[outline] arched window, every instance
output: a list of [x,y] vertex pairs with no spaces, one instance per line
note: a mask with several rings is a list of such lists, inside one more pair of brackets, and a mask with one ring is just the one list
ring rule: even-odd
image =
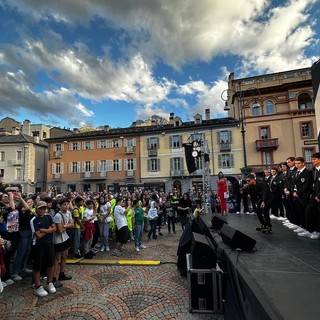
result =
[[252,105],[251,110],[252,108],[252,116],[259,116],[261,113],[261,111],[259,103],[256,100]]
[[274,114],[275,112],[274,104],[273,101],[269,100],[266,103],[266,114]]
[[299,95],[298,100],[298,108],[301,110],[309,109],[313,109],[312,99],[311,99],[310,95],[306,93],[303,93]]

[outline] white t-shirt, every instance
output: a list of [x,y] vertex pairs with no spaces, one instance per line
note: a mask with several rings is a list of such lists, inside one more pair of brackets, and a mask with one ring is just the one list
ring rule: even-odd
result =
[[116,225],[119,231],[123,226],[128,226],[125,212],[125,210],[122,206],[118,205],[116,205],[113,212],[115,220]]
[[84,212],[84,217],[89,220],[87,221],[90,223],[94,223],[94,220],[91,220],[94,214],[94,210],[92,209],[90,209],[86,208]]
[[[67,211],[65,214],[61,212],[56,213],[53,219],[53,222],[56,224],[60,224],[64,225],[70,223],[68,222],[72,219],[72,215],[70,211]],[[68,235],[66,230],[62,232],[62,234],[55,232],[53,235],[53,243],[56,244],[62,243],[69,239],[69,235]]]

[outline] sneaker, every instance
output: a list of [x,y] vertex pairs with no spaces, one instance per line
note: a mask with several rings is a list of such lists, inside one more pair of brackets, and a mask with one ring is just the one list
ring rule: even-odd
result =
[[56,293],[56,289],[53,283],[51,281],[48,285],[47,283],[47,289],[50,294],[52,294]]
[[262,225],[261,226],[256,228],[256,231],[262,231],[265,227],[266,226]]
[[3,282],[5,282],[7,286],[15,284],[13,283],[15,282],[11,279],[7,279],[7,280]]
[[141,249],[145,249],[148,248],[144,245],[142,244],[138,247]]
[[140,249],[137,245],[137,247],[135,247],[135,251],[138,252],[140,251]]
[[40,287],[35,289],[34,291],[35,295],[39,296],[40,297],[44,297],[48,295],[48,292],[42,287],[44,286],[40,286]]
[[2,293],[4,288],[3,284],[2,283],[0,279],[0,293]]
[[63,273],[60,273],[58,280],[61,281],[65,281],[73,279],[72,278],[72,276],[67,275]]
[[72,257],[75,259],[81,259],[82,257],[80,253],[76,254]]
[[93,256],[97,255],[96,254],[96,252],[92,250],[91,251],[90,250],[88,254],[92,255]]
[[250,215],[256,215],[256,213],[254,212],[250,212]]
[[247,215],[250,215],[250,212],[248,211],[244,213]]
[[52,280],[54,281],[52,282],[55,288],[63,287],[63,285],[60,281],[56,280]]
[[102,253],[105,249],[104,245],[103,247],[102,245],[100,250]]
[[93,259],[93,256],[89,253],[88,253],[84,255],[84,259]]
[[108,246],[106,246],[105,249],[106,252],[109,252],[110,251],[110,247]]
[[1,285],[3,289],[4,288],[8,285],[3,281],[1,281]]
[[312,234],[309,232],[305,230],[306,231],[303,231],[297,234],[297,235],[301,237],[305,237],[310,238]]
[[13,274],[11,277],[13,281],[21,281],[22,279],[22,277],[17,274]]
[[25,268],[23,271],[26,273],[33,273],[33,270],[29,268]]
[[281,221],[286,221],[288,220],[284,217],[278,217],[278,219],[276,220]]
[[267,226],[265,228],[261,230],[263,232],[261,233],[268,234],[272,233],[272,228]]
[[320,233],[318,232],[312,232],[311,237],[310,235],[310,239],[316,240],[320,239]]
[[236,215],[240,215],[240,212],[238,211],[237,210]]
[[270,217],[270,219],[277,219],[279,217],[274,216],[276,215],[271,214]]
[[299,228],[292,230],[296,233],[301,233],[307,231],[303,228],[301,227],[297,227]]
[[290,224],[292,225],[288,226],[289,229],[293,230],[298,228],[300,227],[294,224]]

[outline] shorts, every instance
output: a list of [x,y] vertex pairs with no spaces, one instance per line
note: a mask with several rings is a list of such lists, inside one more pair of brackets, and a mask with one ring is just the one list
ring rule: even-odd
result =
[[122,244],[124,244],[128,242],[129,234],[129,230],[127,226],[123,226],[121,229],[116,231],[116,241]]
[[46,244],[42,246],[32,246],[33,269],[33,270],[38,271],[40,271],[44,269],[44,268],[51,267],[54,265],[54,245],[52,244]]
[[58,244],[54,244],[54,250],[55,254],[62,253],[66,250],[68,250],[70,247],[70,238],[67,239],[67,240],[63,242]]

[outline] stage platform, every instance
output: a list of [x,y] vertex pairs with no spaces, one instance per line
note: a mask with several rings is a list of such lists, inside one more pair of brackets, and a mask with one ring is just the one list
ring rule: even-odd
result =
[[[222,242],[220,235],[216,232],[210,231],[220,256],[226,265],[227,277],[227,288],[225,308],[225,319],[229,320],[242,319],[260,320],[265,319],[282,319],[295,320],[319,319],[320,313],[319,295],[320,291],[320,240],[298,237],[293,231],[283,226],[281,221],[272,220],[273,234],[264,234],[254,229],[260,225],[256,215],[241,215],[229,214],[226,218],[229,226],[256,240],[255,250],[249,252],[233,250]],[[207,226],[211,226],[212,214],[200,215]]]

